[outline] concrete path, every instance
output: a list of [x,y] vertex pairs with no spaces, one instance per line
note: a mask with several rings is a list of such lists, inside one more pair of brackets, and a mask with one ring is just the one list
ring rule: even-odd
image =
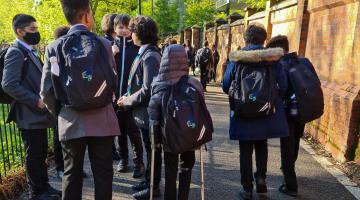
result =
[[[240,189],[239,156],[239,150],[237,142],[228,140],[228,130],[229,120],[228,116],[229,110],[227,97],[221,92],[220,88],[213,87],[209,87],[206,97],[209,109],[213,118],[215,129],[213,140],[208,146],[208,152],[203,151],[205,165],[206,193],[206,199],[211,200],[232,200],[237,199],[237,194]],[[299,158],[297,164],[297,171],[299,182],[299,197],[296,199],[311,200],[352,200],[356,198],[326,170],[310,154],[301,147]],[[277,189],[282,181],[282,176],[280,170],[280,153],[279,140],[269,140],[268,184],[269,190],[267,196],[256,196],[256,199],[263,199],[282,200],[293,199],[279,193]],[[131,178],[132,172],[120,174],[115,172],[113,186],[113,199],[122,200],[131,199],[131,185],[139,181]],[[197,151],[197,161],[193,171],[193,175],[190,196],[190,200],[196,200],[200,199],[200,171],[199,154]],[[92,177],[84,179],[83,199],[93,199],[94,190]],[[55,171],[51,170],[50,175],[52,185],[57,188],[61,188],[61,182],[54,177]],[[86,158],[85,170],[91,175],[90,163]],[[116,162],[113,166],[116,167]]]

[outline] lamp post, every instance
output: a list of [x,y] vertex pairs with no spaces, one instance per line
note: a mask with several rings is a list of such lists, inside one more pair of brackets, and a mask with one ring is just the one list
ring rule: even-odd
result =
[[153,18],[154,14],[154,0],[152,0],[151,4],[152,6],[152,11],[151,15]]
[[138,15],[141,15],[141,0],[138,0]]

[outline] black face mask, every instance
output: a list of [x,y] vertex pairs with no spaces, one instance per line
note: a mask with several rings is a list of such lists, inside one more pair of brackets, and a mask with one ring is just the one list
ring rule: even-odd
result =
[[32,33],[26,32],[26,35],[24,37],[25,42],[26,42],[31,45],[36,45],[40,42],[41,36],[40,38],[40,33],[38,32]]

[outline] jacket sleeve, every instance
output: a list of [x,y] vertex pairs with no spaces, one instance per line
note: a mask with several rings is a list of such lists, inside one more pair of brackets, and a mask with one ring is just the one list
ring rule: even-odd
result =
[[279,93],[281,98],[284,99],[286,95],[288,87],[288,78],[286,73],[282,65],[281,65],[280,62],[276,63],[276,71],[277,71],[276,75],[276,79],[279,89]]
[[229,89],[232,81],[234,80],[236,71],[236,63],[234,62],[229,62],[226,68],[225,74],[224,75],[222,88],[225,93],[228,94]]
[[139,104],[144,103],[149,101],[151,96],[151,84],[153,80],[154,77],[157,76],[160,65],[160,60],[157,56],[151,55],[144,57],[143,64],[143,83],[141,89],[136,92],[125,99],[125,104],[124,104],[127,108],[135,106]]
[[54,90],[51,78],[51,64],[49,60],[49,53],[47,49],[45,53],[45,58],[42,75],[40,93],[41,98],[44,102],[47,108],[53,115],[57,115],[57,102],[55,96]]
[[3,75],[3,78],[1,83],[4,91],[12,97],[17,101],[28,106],[33,107],[37,107],[38,100],[41,99],[39,95],[26,88],[21,84],[22,80],[21,81],[22,76],[24,61],[25,58],[21,50],[14,48],[10,48],[5,56]]

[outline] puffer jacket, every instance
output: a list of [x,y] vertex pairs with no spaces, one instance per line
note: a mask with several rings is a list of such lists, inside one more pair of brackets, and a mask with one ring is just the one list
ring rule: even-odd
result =
[[287,77],[283,68],[278,62],[279,60],[284,54],[283,50],[279,48],[271,49],[265,49],[259,45],[253,45],[244,48],[244,49],[230,53],[230,60],[225,73],[223,83],[223,89],[225,93],[228,93],[231,83],[235,78],[237,68],[241,65],[252,66],[255,64],[261,64],[261,62],[271,62],[272,64],[271,68],[277,83],[279,93],[278,94],[275,107],[276,111],[273,115],[263,118],[249,119],[245,118],[241,118],[234,114],[234,111],[230,111],[230,127],[229,132],[231,140],[246,140],[244,141],[262,140],[271,138],[288,137],[288,126],[284,106],[282,102],[287,90]]
[[[165,49],[161,62],[159,73],[152,84],[152,96],[149,105],[148,110],[150,122],[150,126],[160,126],[162,118],[162,101],[164,94],[166,90],[161,90],[175,84],[179,81],[182,76],[188,75],[189,71],[189,63],[185,49],[182,45],[171,45]],[[199,91],[203,94],[203,90],[201,84],[197,79],[190,77],[188,83],[195,87]],[[159,130],[155,132],[155,140],[157,144],[164,140],[161,133],[160,129],[156,129]],[[169,148],[165,145],[163,147],[165,152],[170,152]],[[165,142],[162,143],[165,144],[167,143]]]

